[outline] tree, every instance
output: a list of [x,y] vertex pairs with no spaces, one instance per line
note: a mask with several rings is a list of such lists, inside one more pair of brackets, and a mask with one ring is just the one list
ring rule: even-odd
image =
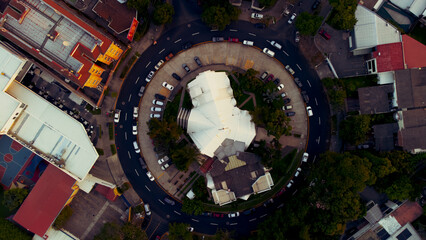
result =
[[15,189],[11,189],[4,192],[4,196],[3,203],[9,210],[12,210],[20,206],[28,194],[30,192],[26,189],[20,188],[13,188]]
[[148,240],[148,238],[145,232],[141,230],[141,228],[130,223],[125,223],[121,228],[120,232],[121,232],[122,239],[127,240]]
[[182,207],[181,211],[190,215],[199,215],[204,212],[204,208],[203,204],[200,200],[194,199],[193,200],[186,198],[183,199]]
[[275,4],[277,0],[258,0],[259,3],[261,7],[270,7],[274,5],[275,5]]
[[357,20],[355,17],[355,13],[358,1],[356,0],[329,0],[330,4],[333,6],[333,10],[329,18],[329,24],[336,28],[340,30],[348,30],[353,29],[354,25],[356,24]]
[[295,22],[296,27],[300,32],[303,35],[309,35],[314,36],[316,33],[322,22],[323,18],[324,17],[320,16],[313,15],[307,12],[302,12],[298,17]]
[[370,116],[368,115],[357,115],[359,116],[355,116],[349,117],[341,122],[339,132],[340,137],[345,141],[346,141],[351,144],[357,145],[367,140],[367,134],[370,130]]
[[138,227],[130,223],[126,223],[122,226],[112,222],[106,222],[102,228],[100,233],[94,237],[94,240],[147,240],[148,238],[145,232],[143,231]]
[[188,170],[189,166],[192,162],[196,161],[198,156],[200,154],[198,149],[193,146],[189,144],[187,144],[182,147],[177,147],[172,149],[171,152],[171,156],[175,165],[176,165],[177,169],[181,171],[185,171]]
[[128,0],[127,3],[127,5],[128,7],[136,9],[139,13],[140,14],[146,12],[149,4],[150,0]]
[[170,23],[172,22],[172,18],[175,12],[174,11],[173,5],[170,4],[166,2],[156,6],[156,7],[153,14],[153,22],[157,25],[161,25],[166,23]]
[[188,231],[189,224],[181,223],[170,223],[169,226],[169,237],[168,235],[169,240],[192,240],[192,237],[191,232]]
[[118,224],[110,222],[106,222],[108,223],[105,223],[101,230],[101,232],[94,237],[94,240],[121,240],[121,236],[120,227]]
[[170,120],[168,121],[164,120],[160,120],[156,118],[152,118],[148,123],[149,130],[148,134],[153,141],[156,148],[160,151],[168,152],[171,147],[175,145],[176,141],[180,138],[180,136],[183,132],[182,128],[179,127],[175,121]]
[[56,229],[61,229],[72,215],[73,213],[73,209],[68,205],[64,207],[61,212],[55,220],[55,221],[53,225]]
[[0,218],[0,237],[1,239],[14,240],[31,240],[32,238],[29,234],[4,218]]
[[214,234],[214,239],[219,240],[232,240],[233,232],[230,232],[226,229],[218,229],[215,235]]
[[220,30],[224,30],[226,26],[230,24],[231,21],[237,20],[241,10],[233,6],[227,1],[205,1],[203,4],[203,12],[201,16],[202,21],[211,27],[216,28]]

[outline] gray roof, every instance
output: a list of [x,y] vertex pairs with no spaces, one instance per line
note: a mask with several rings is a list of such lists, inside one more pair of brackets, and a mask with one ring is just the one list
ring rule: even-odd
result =
[[410,151],[416,149],[426,149],[426,108],[420,108],[418,109],[410,110],[402,112],[404,126],[400,131],[398,135],[398,145],[402,146],[404,150]]
[[388,123],[390,124],[386,124],[374,125],[373,128],[374,130],[375,148],[378,151],[389,151],[393,149],[394,149],[395,145],[396,134],[398,131],[398,124],[396,123]]
[[378,86],[359,88],[358,90],[360,109],[362,114],[373,114],[389,112],[390,110],[392,101],[391,101],[394,89],[392,84],[387,84],[385,85]]
[[422,107],[426,107],[426,69],[408,69],[404,70],[395,71],[397,98],[398,107],[403,108]]

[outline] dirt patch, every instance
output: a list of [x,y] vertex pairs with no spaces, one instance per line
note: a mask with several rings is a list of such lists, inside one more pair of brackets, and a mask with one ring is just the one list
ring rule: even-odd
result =
[[299,48],[301,52],[308,61],[311,67],[313,68],[324,61],[325,59],[321,52],[317,49],[316,45],[315,45],[313,37],[309,36],[308,37],[304,36],[302,36],[299,43]]

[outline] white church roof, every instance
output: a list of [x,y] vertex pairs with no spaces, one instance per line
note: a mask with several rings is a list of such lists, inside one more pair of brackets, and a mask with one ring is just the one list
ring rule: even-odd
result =
[[233,92],[228,78],[224,72],[220,72],[206,71],[198,75],[196,79],[189,83],[187,87],[194,106],[189,116],[187,131],[202,154],[213,157],[216,150],[222,143],[227,138],[232,140],[244,142],[247,149],[256,134],[254,123],[251,120],[251,116],[247,111],[236,108],[236,101],[233,97]]

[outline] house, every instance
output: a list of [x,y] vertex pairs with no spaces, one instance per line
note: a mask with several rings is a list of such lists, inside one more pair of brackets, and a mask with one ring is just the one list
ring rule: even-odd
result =
[[360,88],[358,90],[360,109],[361,114],[376,114],[390,112],[392,109],[392,103],[394,88],[392,84],[388,84],[384,85],[376,86]]
[[398,124],[396,123],[389,123],[385,124],[378,124],[373,126],[374,137],[375,145],[375,150],[378,151],[390,151],[394,149],[397,144],[396,145],[397,141]]

